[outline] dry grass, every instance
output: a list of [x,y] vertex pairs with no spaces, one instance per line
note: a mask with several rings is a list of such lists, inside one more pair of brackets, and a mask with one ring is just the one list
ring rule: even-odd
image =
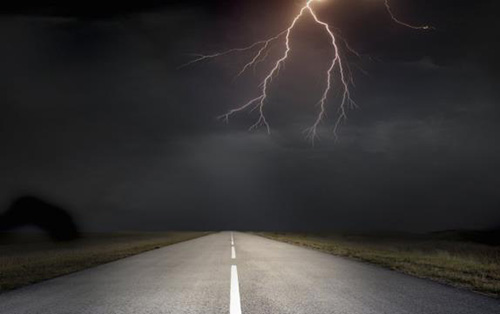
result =
[[13,237],[4,236],[0,238],[0,291],[8,290],[45,280],[123,258],[128,256],[206,235],[206,232],[171,232],[163,233],[93,234],[85,235],[81,240],[67,243],[53,243],[40,236],[28,235]]
[[284,242],[307,247],[334,254],[372,263],[415,276],[434,280],[444,283],[468,289],[500,298],[500,247],[468,242],[437,239],[431,236],[402,235],[389,237],[376,235],[366,236],[293,234],[289,233],[259,233],[259,235]]

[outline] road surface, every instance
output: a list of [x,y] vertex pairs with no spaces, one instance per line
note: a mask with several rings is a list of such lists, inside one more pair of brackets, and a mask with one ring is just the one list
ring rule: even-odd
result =
[[0,295],[0,314],[135,314],[192,313],[269,314],[294,313],[317,314],[492,314],[500,314],[500,301],[363,263],[243,233],[222,232],[145,253],[9,292]]

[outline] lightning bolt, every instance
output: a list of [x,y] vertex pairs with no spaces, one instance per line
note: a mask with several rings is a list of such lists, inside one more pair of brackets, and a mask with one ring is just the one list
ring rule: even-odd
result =
[[[338,105],[338,114],[333,126],[333,133],[336,139],[339,128],[347,118],[347,110],[358,107],[351,96],[350,85],[353,85],[353,80],[348,67],[345,63],[342,56],[339,41],[343,42],[342,46],[349,52],[359,57],[359,53],[352,48],[345,39],[336,34],[328,23],[320,19],[311,4],[322,0],[307,0],[298,13],[286,29],[274,36],[264,40],[258,41],[246,47],[233,49],[208,55],[197,55],[197,58],[180,67],[184,67],[205,60],[224,56],[235,53],[249,51],[259,47],[257,51],[249,62],[245,64],[236,77],[241,76],[250,68],[265,60],[273,43],[284,37],[283,53],[274,63],[272,67],[260,84],[260,94],[239,107],[235,107],[219,117],[228,123],[231,116],[243,111],[249,110],[258,112],[258,119],[248,130],[264,127],[269,135],[272,131],[264,111],[266,103],[268,99],[270,86],[273,79],[278,75],[280,70],[289,57],[292,48],[290,42],[290,38],[298,22],[307,14],[311,17],[317,25],[324,29],[329,38],[329,43],[332,50],[332,56],[327,70],[325,74],[325,86],[317,104],[319,109],[313,124],[305,130],[306,136],[313,143],[318,137],[318,130],[326,115],[329,97],[334,87],[334,81],[339,81],[340,99]],[[416,26],[403,22],[395,16],[388,0],[384,0],[386,9],[392,20],[398,24],[412,29],[421,30],[433,29],[429,26]]]
[[417,30],[428,30],[435,29],[431,26],[427,25],[418,26],[412,25],[402,21],[398,18],[396,16],[393,12],[392,8],[389,2],[389,0],[385,0],[385,6],[386,8],[388,13],[394,22],[396,22],[396,23],[409,28]]

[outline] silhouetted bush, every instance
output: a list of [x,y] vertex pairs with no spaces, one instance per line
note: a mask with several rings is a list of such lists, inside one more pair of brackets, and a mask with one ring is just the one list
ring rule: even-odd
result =
[[55,241],[69,241],[79,238],[79,231],[72,217],[67,210],[33,196],[24,196],[15,200],[4,214],[0,216],[0,231],[7,231],[24,226],[35,226],[43,230]]

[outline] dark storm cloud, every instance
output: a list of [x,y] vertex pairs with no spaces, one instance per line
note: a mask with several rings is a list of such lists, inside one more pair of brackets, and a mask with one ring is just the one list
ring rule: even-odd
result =
[[400,28],[392,24],[377,1],[362,0],[323,4],[322,14],[334,23],[360,52],[374,57],[349,60],[368,72],[368,76],[356,71],[355,97],[362,109],[353,111],[342,130],[339,143],[334,144],[325,125],[325,139],[312,148],[301,132],[311,121],[317,93],[321,90],[322,72],[329,52],[320,33],[305,24],[295,40],[294,59],[309,62],[289,62],[271,95],[268,112],[274,131],[272,136],[245,131],[256,116],[240,114],[227,126],[214,118],[229,108],[255,95],[262,70],[234,81],[234,75],[245,60],[238,57],[212,61],[179,70],[178,66],[190,60],[189,53],[215,51],[260,39],[279,29],[297,6],[289,1],[245,1],[179,2],[166,5],[153,1],[130,7],[55,4],[50,7],[10,7],[1,18],[1,93],[0,138],[2,145],[0,160],[2,196],[4,202],[19,190],[37,191],[73,206],[84,226],[93,229],[238,228],[263,229],[392,228],[422,230],[461,227],[480,227],[499,222],[500,199],[496,190],[500,183],[495,174],[500,171],[498,85],[496,27],[493,1],[398,1],[401,13],[413,22],[430,21],[438,30],[424,34]]

